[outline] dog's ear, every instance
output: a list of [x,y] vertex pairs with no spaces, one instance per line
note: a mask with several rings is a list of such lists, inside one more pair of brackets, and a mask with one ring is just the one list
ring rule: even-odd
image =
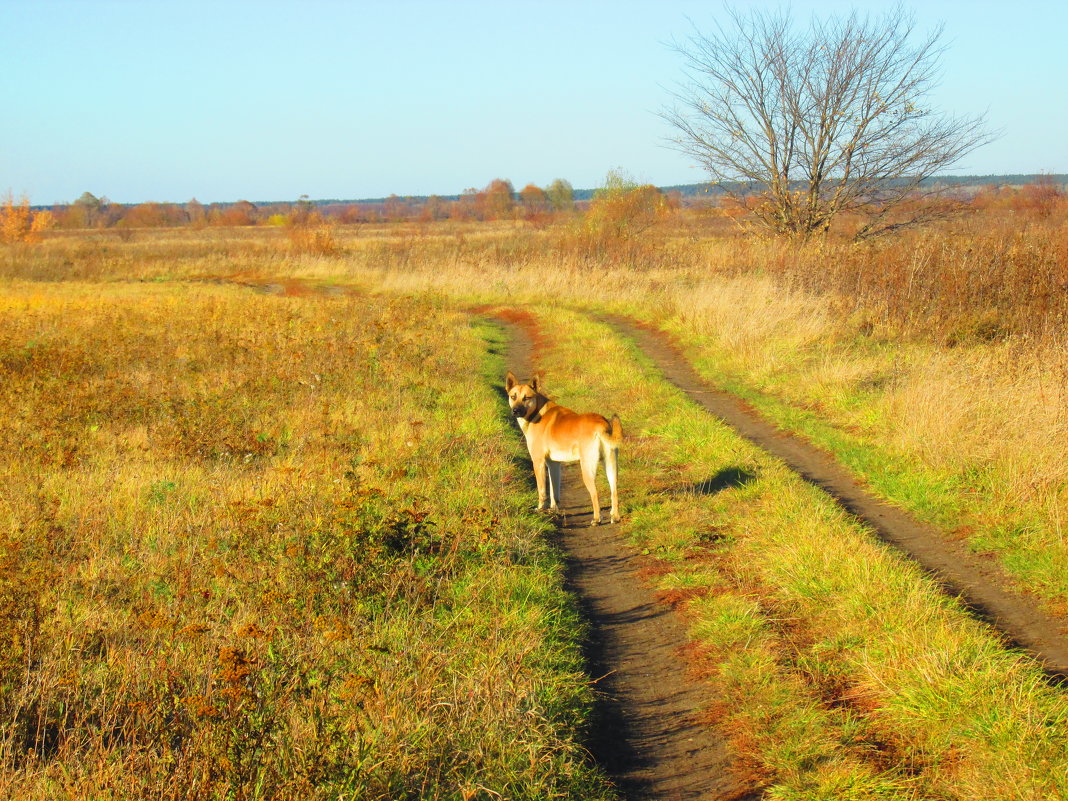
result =
[[541,392],[542,383],[542,379],[539,372],[531,379],[530,387],[537,393]]
[[518,382],[514,374],[510,371],[508,371],[506,377],[506,391],[510,391]]

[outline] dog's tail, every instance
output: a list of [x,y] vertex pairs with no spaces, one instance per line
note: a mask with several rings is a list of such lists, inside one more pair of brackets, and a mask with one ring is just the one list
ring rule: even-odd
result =
[[602,434],[602,438],[606,446],[614,449],[618,448],[622,441],[623,437],[623,433],[621,421],[618,415],[614,415],[608,423],[608,429]]

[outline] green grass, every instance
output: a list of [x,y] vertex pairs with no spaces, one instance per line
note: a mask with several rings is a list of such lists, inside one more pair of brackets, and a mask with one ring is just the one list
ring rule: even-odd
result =
[[1068,697],[1049,686],[1034,662],[1003,649],[994,633],[937,589],[920,571],[850,519],[830,499],[703,412],[662,381],[631,345],[580,314],[539,308],[544,325],[557,333],[554,348],[542,356],[550,395],[565,405],[620,413],[628,436],[620,456],[625,530],[636,546],[666,563],[659,587],[683,601],[702,655],[696,667],[706,672],[722,697],[721,707],[710,710],[775,798],[1068,798]]
[[995,553],[1010,576],[1023,588],[1049,601],[1054,612],[1061,613],[1068,603],[1068,553],[1058,527],[1054,489],[1025,499],[1008,484],[1028,481],[1027,473],[1008,473],[1009,468],[966,456],[949,456],[941,468],[895,442],[900,438],[901,410],[890,407],[888,396],[862,382],[821,383],[813,366],[824,359],[873,359],[891,366],[896,359],[923,359],[922,347],[831,343],[810,353],[796,352],[782,371],[766,372],[757,364],[742,361],[726,350],[714,336],[698,335],[676,319],[667,328],[685,343],[687,354],[699,373],[721,388],[747,401],[765,418],[788,431],[797,433],[829,452],[877,494],[955,536],[963,537],[975,552]]

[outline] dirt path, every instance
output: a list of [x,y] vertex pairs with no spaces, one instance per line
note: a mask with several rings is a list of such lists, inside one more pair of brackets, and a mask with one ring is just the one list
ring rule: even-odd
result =
[[[669,606],[659,602],[639,574],[643,558],[622,543],[618,528],[609,524],[590,529],[591,509],[578,472],[569,465],[564,469],[561,507],[566,514],[558,529],[558,542],[566,557],[569,587],[577,596],[593,631],[587,650],[588,669],[597,682],[599,700],[590,750],[627,799],[734,801],[759,798],[759,793],[732,771],[732,760],[723,738],[701,720],[712,701],[702,684],[690,678],[681,651],[688,638],[682,621]],[[533,348],[538,336],[531,318],[514,313],[499,321],[511,336],[505,356],[508,367],[524,378],[533,374]]]
[[901,509],[881,501],[861,487],[853,477],[827,453],[763,420],[738,398],[717,390],[700,377],[668,335],[619,316],[601,317],[618,332],[633,340],[669,381],[682,390],[698,404],[727,423],[741,435],[784,461],[790,468],[834,497],[844,508],[874,529],[883,540],[902,550],[936,578],[947,592],[960,597],[975,613],[999,629],[1011,644],[1028,650],[1043,663],[1048,674],[1054,681],[1068,680],[1068,639],[1065,635],[1067,621],[1049,617],[1033,599],[1009,591],[1010,580],[990,558],[971,553],[962,543],[948,540],[936,529],[920,522]]

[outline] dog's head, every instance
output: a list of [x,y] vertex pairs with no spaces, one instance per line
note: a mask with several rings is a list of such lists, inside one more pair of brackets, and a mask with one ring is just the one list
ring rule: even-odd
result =
[[521,419],[528,419],[533,416],[544,402],[544,397],[540,392],[540,376],[536,375],[531,379],[530,383],[520,383],[513,373],[509,371],[506,376],[506,389],[510,409],[514,417]]

